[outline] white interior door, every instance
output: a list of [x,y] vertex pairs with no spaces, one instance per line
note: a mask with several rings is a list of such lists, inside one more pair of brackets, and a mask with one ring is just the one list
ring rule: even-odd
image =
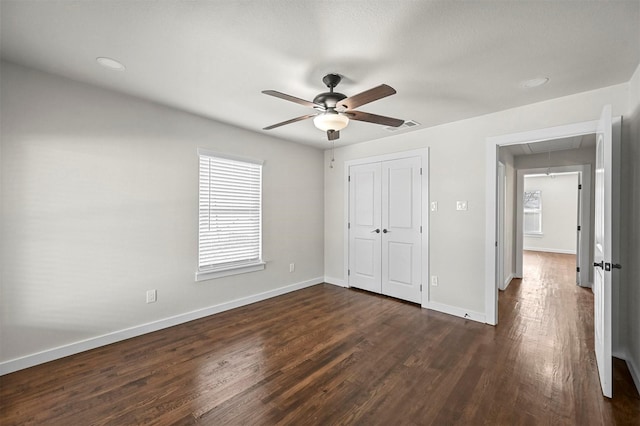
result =
[[422,160],[417,157],[382,162],[382,254],[382,293],[390,296],[417,303],[421,302],[421,177],[420,172]]
[[358,288],[418,303],[421,303],[421,253],[422,249],[421,234],[421,157],[406,158],[351,166],[349,173],[349,285]]
[[349,240],[349,285],[358,288],[374,292],[381,293],[381,163],[372,163],[350,167]]
[[618,264],[613,263],[617,258],[617,236],[614,229],[614,223],[617,223],[618,211],[617,189],[619,168],[618,148],[619,140],[612,135],[612,127],[611,106],[605,106],[600,119],[597,132],[595,186],[594,283],[594,306],[595,350],[602,391],[606,397],[612,397],[612,287],[615,283],[614,269],[619,268]]

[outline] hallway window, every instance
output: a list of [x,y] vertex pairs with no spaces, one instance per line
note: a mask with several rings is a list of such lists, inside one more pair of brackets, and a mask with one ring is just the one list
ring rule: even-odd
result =
[[531,235],[542,234],[542,198],[540,190],[535,190],[531,191],[525,191],[524,194],[523,206],[524,210],[524,233]]

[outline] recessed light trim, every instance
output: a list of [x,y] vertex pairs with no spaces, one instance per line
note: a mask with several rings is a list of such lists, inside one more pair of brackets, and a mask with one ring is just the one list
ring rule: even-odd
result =
[[96,60],[100,65],[106,68],[113,70],[119,71],[123,71],[126,69],[124,65],[118,61],[114,59],[106,57],[97,57]]
[[524,81],[521,83],[521,87],[527,89],[536,88],[548,83],[550,79],[547,77],[538,77],[528,80]]

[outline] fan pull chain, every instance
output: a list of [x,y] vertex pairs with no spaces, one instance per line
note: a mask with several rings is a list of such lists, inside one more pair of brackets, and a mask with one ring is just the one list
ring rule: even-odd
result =
[[334,155],[335,140],[334,142],[332,139],[331,144],[332,144],[331,149],[331,155],[330,168],[332,169],[334,168],[333,164],[335,160]]

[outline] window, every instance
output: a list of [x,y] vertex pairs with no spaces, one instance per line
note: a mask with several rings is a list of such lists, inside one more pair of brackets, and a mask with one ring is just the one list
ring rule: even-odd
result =
[[197,281],[264,269],[261,250],[261,207],[262,163],[224,156],[199,149],[199,224]]
[[524,212],[524,234],[542,234],[542,223],[541,190],[534,190],[532,191],[525,191],[524,194],[523,206]]

